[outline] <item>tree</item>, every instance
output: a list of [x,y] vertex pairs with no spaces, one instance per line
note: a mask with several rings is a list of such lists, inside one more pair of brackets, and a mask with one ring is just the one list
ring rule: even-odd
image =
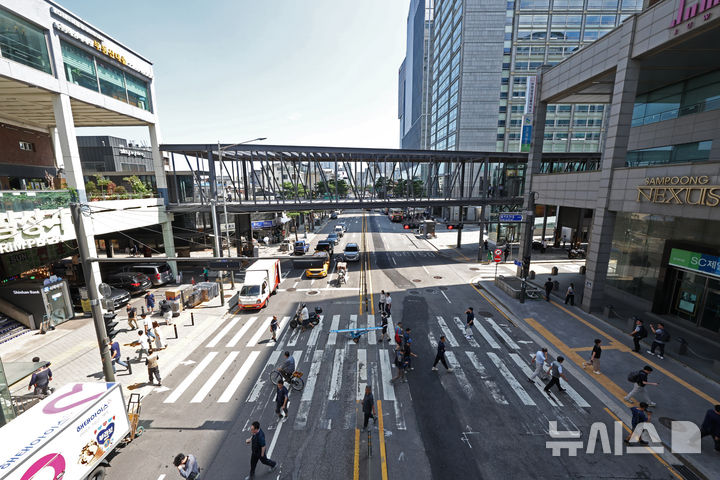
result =
[[[393,190],[394,197],[404,197],[408,196],[408,180],[402,179],[398,180]],[[422,196],[424,188],[423,181],[415,178],[410,186],[411,190],[410,195],[416,197]]]
[[348,183],[344,180],[335,181],[336,180],[331,179],[326,182],[317,182],[314,189],[314,193],[319,196],[334,195],[337,191],[337,196],[342,197],[346,197],[349,189]]
[[105,178],[100,174],[96,174],[95,177],[97,186],[101,189],[101,193],[105,194],[105,189],[110,185],[111,181]]
[[375,181],[374,186],[375,194],[380,198],[385,198],[385,192],[392,193],[395,185],[394,181],[385,177],[380,177]]
[[85,187],[87,194],[94,195],[96,195],[99,191],[94,181],[89,181],[85,183]]
[[124,177],[123,180],[129,184],[133,192],[133,193],[137,194],[144,195],[152,193],[151,189],[135,175],[128,177]]
[[[292,198],[296,198],[296,194],[295,185],[291,182],[284,182],[282,185],[283,193],[284,197],[292,199]],[[301,198],[305,198],[307,196],[307,192],[304,185],[298,182],[297,187],[297,197]]]

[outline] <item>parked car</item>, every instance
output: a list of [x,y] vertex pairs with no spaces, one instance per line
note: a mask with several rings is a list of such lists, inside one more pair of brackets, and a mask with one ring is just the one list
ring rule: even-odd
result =
[[360,258],[360,251],[359,247],[357,243],[348,243],[345,248],[343,253],[346,261],[358,261]]
[[118,272],[107,276],[106,281],[109,285],[126,290],[131,294],[139,294],[143,293],[152,287],[152,283],[146,274],[138,272]]
[[[110,298],[112,299],[114,308],[116,311],[129,303],[131,299],[130,293],[126,290],[111,286]],[[75,310],[82,310],[81,297],[79,287],[75,286],[70,286],[70,293]]]
[[332,245],[337,245],[339,241],[338,235],[336,233],[332,233],[327,236],[326,240],[331,242],[334,244]]
[[332,256],[334,251],[334,243],[330,241],[326,240],[323,240],[318,242],[316,248],[316,252],[319,251],[324,251],[328,252],[330,256]]
[[341,225],[336,225],[334,231],[335,235],[336,233],[338,237],[341,238],[344,236],[345,231]]
[[170,266],[166,263],[159,263],[157,264],[148,264],[134,265],[130,267],[130,271],[134,271],[146,274],[149,278],[153,285],[157,286],[172,282],[175,280]]
[[293,253],[296,255],[303,255],[309,251],[309,245],[307,241],[303,240],[298,240],[300,241],[295,241],[294,244]]

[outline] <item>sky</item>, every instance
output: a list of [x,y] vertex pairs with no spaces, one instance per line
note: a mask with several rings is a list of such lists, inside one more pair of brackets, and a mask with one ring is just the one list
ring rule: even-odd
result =
[[[406,26],[409,0],[202,0],[126,0],[119,2],[80,0],[57,0],[60,4],[109,35],[153,62],[162,143],[235,143],[266,136],[265,144],[393,148],[399,148],[399,122],[397,118],[398,70],[405,54]],[[147,128],[79,129],[81,135],[108,134],[148,142]]]

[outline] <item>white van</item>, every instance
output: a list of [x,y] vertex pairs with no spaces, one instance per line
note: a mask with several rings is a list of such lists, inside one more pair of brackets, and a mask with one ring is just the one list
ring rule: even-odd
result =
[[274,260],[268,259],[266,260],[258,260],[246,269],[245,279],[238,295],[238,305],[240,309],[254,310],[258,310],[269,305],[269,297],[276,292],[281,280],[281,272],[280,261],[276,259]]

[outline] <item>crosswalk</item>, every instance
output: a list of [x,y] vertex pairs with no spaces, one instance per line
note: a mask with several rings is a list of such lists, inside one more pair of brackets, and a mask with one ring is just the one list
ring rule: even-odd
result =
[[[279,322],[276,342],[272,341],[269,327],[272,316],[236,316],[228,319],[219,331],[214,332],[202,347],[202,357],[183,374],[180,382],[166,393],[163,402],[167,404],[182,402],[197,404],[243,402],[259,412],[272,407],[276,386],[271,384],[269,373],[284,361],[283,352],[287,350],[294,356],[297,369],[304,373],[305,387],[300,392],[290,391],[292,406],[289,422],[295,430],[309,429],[354,428],[356,403],[363,399],[366,384],[371,386],[376,399],[383,399],[387,428],[407,429],[401,399],[409,396],[400,392],[408,386],[390,381],[398,373],[393,361],[394,337],[392,317],[388,319],[389,341],[379,341],[379,331],[369,331],[357,345],[346,334],[329,331],[347,328],[372,328],[380,321],[372,315],[320,315],[320,323],[309,331],[288,328],[290,317],[283,317]],[[567,382],[562,381],[566,394],[545,395],[542,380],[526,381],[532,372],[528,361],[535,345],[515,341],[503,325],[488,317],[477,318],[470,335],[461,317],[436,315],[430,322],[426,340],[434,350],[441,335],[446,339],[446,360],[453,373],[437,372],[443,389],[456,392],[463,402],[492,402],[503,407],[520,406],[540,408],[589,408],[590,404]],[[430,368],[429,359],[412,359],[416,368]]]

